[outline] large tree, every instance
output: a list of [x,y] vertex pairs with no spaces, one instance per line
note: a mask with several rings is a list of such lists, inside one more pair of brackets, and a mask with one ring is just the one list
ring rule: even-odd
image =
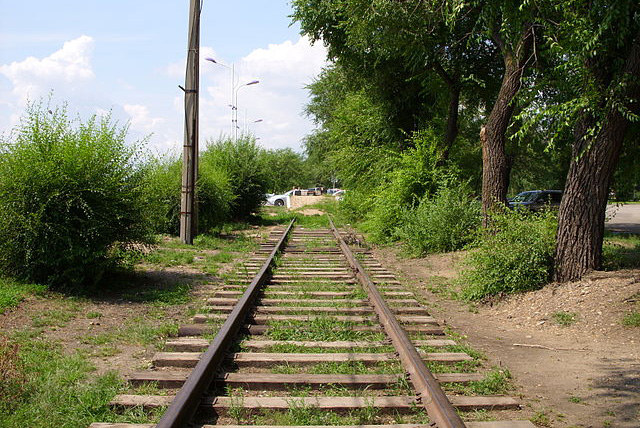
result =
[[578,279],[587,272],[601,267],[605,214],[611,181],[625,142],[637,145],[637,139],[628,139],[630,124],[638,121],[640,89],[640,4],[633,0],[615,2],[586,0],[569,0],[561,3],[556,11],[563,18],[556,24],[552,45],[561,61],[556,69],[559,77],[557,87],[573,95],[562,107],[566,115],[563,121],[573,124],[574,137],[571,162],[565,187],[565,194],[560,207],[554,275],[556,281],[566,281]]
[[480,135],[483,157],[482,195],[485,214],[506,202],[511,161],[507,153],[508,128],[512,123],[516,97],[520,89],[523,76],[535,57],[536,27],[539,13],[538,6],[529,2],[521,4],[509,1],[452,0],[448,1],[398,0],[328,0],[320,2],[296,0],[294,4],[294,17],[300,21],[304,31],[316,40],[321,39],[328,45],[330,56],[363,67],[387,61],[402,63],[417,76],[436,76],[440,82],[440,89],[433,85],[435,78],[425,80],[429,85],[426,91],[435,89],[448,94],[448,105],[443,116],[447,118],[443,131],[443,158],[447,157],[456,137],[461,99],[468,112],[477,112],[479,107],[488,112]]
[[407,141],[403,135],[430,126],[442,134],[441,154],[445,162],[459,133],[460,109],[461,103],[471,115],[477,111],[477,106],[493,98],[496,90],[495,78],[500,72],[496,62],[497,47],[472,38],[474,26],[478,18],[476,10],[470,9],[458,14],[455,20],[445,21],[435,4],[414,0],[400,2],[393,0],[329,0],[321,2],[293,0],[294,18],[300,22],[303,31],[315,41],[322,40],[328,48],[329,55],[351,79],[358,81],[386,110],[391,128],[400,130],[400,141]]

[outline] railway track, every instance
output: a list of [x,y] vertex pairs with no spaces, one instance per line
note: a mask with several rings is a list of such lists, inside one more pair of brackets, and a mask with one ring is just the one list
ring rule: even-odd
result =
[[[132,375],[128,381],[133,385],[148,385],[146,394],[116,396],[111,405],[120,408],[166,409],[156,427],[213,426],[236,428],[243,425],[260,426],[365,426],[462,428],[532,428],[529,421],[462,422],[459,411],[518,409],[519,401],[507,396],[463,395],[464,387],[483,380],[484,376],[473,371],[475,360],[444,335],[443,329],[409,291],[366,250],[349,247],[329,219],[330,227],[319,229],[295,228],[292,221],[284,230],[274,231],[258,252],[221,286],[212,287],[201,311],[193,317],[193,323],[180,328],[180,337],[167,341],[166,352],[157,353],[153,359],[154,369]],[[150,427],[154,425],[93,423],[90,428]]]

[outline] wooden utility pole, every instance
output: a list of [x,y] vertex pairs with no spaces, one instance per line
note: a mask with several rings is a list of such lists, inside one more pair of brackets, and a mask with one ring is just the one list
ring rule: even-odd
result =
[[190,10],[188,38],[188,50],[185,87],[181,88],[185,93],[185,128],[183,152],[183,162],[181,200],[180,233],[180,241],[185,244],[193,244],[193,239],[197,231],[197,206],[195,189],[198,167],[198,155],[199,75],[200,14],[201,10],[201,0],[190,0]]

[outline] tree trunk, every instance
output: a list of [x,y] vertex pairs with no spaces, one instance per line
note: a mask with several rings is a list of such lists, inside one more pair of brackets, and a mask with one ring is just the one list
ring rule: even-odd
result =
[[460,89],[459,85],[450,86],[449,96],[450,96],[446,130],[445,133],[445,145],[442,153],[441,160],[445,163],[449,158],[450,151],[458,134],[459,101],[460,99]]
[[506,204],[506,198],[509,181],[509,163],[505,149],[506,143],[506,132],[511,120],[515,106],[513,101],[521,86],[521,81],[533,43],[532,27],[528,25],[523,34],[515,55],[512,50],[505,47],[497,34],[496,39],[503,52],[505,64],[505,71],[500,89],[492,110],[480,132],[480,139],[482,147],[483,170],[482,179],[482,193],[483,227],[488,227],[488,217],[491,212]]
[[[558,217],[557,242],[554,263],[554,280],[561,282],[577,280],[589,271],[600,268],[602,263],[602,248],[606,207],[611,179],[615,170],[622,148],[626,131],[630,123],[622,114],[617,106],[612,106],[605,118],[600,132],[592,138],[585,137],[590,126],[595,122],[594,118],[585,115],[577,127],[572,152],[572,158]],[[640,93],[640,34],[631,46],[625,67],[625,72],[630,78],[625,95],[627,99],[637,100]],[[637,111],[638,105],[636,101],[626,107]]]
[[434,67],[437,74],[443,79],[449,90],[449,104],[446,128],[445,133],[445,138],[443,150],[439,162],[441,164],[445,163],[449,158],[450,151],[458,134],[458,128],[459,108],[461,88],[460,79],[457,72],[451,73],[445,70],[443,66],[438,62],[435,62]]

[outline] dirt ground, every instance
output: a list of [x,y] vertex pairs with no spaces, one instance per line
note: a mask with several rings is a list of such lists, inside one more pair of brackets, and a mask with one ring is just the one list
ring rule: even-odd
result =
[[[614,272],[594,272],[580,282],[550,285],[541,290],[511,297],[491,304],[473,305],[451,299],[445,284],[458,275],[458,266],[463,254],[436,255],[421,259],[398,258],[397,250],[387,248],[374,251],[380,260],[421,294],[435,317],[442,319],[458,333],[466,337],[471,346],[485,353],[492,364],[506,367],[514,377],[514,382],[525,406],[521,419],[530,418],[540,425],[552,427],[640,428],[640,327],[624,327],[620,321],[640,301],[640,269]],[[576,313],[573,325],[561,326],[553,318],[557,312]]]

